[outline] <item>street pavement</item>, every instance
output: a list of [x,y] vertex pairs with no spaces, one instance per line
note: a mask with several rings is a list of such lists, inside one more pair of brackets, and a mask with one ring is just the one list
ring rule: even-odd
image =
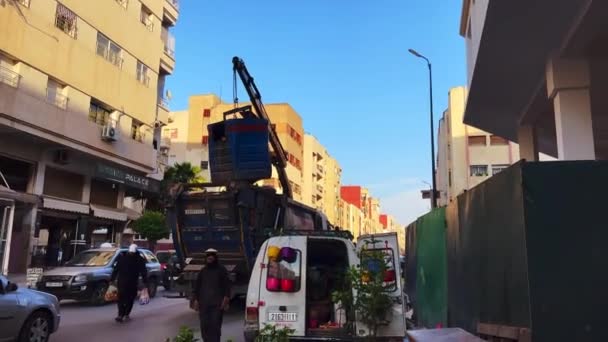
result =
[[[130,322],[119,324],[114,321],[116,314],[116,304],[110,304],[99,307],[95,307],[73,302],[62,302],[60,327],[57,333],[51,336],[51,342],[140,342],[165,342],[167,338],[177,336],[180,326],[187,326],[196,331],[200,342],[199,324],[197,314],[189,308],[187,300],[180,298],[165,298],[165,292],[159,290],[159,294],[146,305],[134,304]],[[239,342],[243,341],[243,304],[234,303],[224,319],[222,342],[227,341]]]

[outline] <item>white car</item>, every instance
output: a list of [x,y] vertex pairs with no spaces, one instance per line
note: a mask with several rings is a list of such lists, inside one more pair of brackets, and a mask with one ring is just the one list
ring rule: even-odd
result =
[[35,342],[47,342],[51,334],[57,331],[60,323],[60,308],[58,299],[54,296],[49,294],[33,290],[18,287],[16,283],[12,283],[5,277],[0,275],[0,341]]

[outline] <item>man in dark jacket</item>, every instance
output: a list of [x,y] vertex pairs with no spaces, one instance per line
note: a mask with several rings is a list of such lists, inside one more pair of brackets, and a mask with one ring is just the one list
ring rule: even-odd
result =
[[137,245],[133,244],[129,247],[128,253],[124,253],[119,256],[113,270],[111,280],[113,283],[117,278],[118,300],[118,316],[114,319],[118,322],[122,322],[130,319],[130,313],[137,295],[139,275],[141,275],[145,286],[147,286],[147,276],[146,261],[137,250]]
[[198,309],[202,336],[204,342],[220,342],[223,317],[223,313],[228,307],[230,299],[230,282],[226,268],[219,264],[216,249],[208,249],[206,252],[206,263],[199,273],[194,287],[193,296],[194,307]]

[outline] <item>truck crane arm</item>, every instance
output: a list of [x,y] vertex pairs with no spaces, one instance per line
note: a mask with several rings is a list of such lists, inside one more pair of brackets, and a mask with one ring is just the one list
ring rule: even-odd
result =
[[233,65],[233,71],[235,75],[238,74],[247,92],[256,115],[268,122],[269,140],[274,153],[272,161],[278,173],[280,183],[283,191],[283,195],[290,199],[292,198],[292,190],[286,171],[287,163],[288,161],[286,153],[272,125],[261,99],[261,95],[252,77],[247,69],[243,60],[236,56],[232,59]]

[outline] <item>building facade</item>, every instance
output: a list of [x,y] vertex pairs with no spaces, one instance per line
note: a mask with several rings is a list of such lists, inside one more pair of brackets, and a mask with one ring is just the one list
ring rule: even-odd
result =
[[[469,125],[463,123],[468,90],[464,87],[453,87],[448,94],[448,106],[439,122],[438,133],[437,178],[438,204],[442,206],[446,205],[464,191],[475,186],[514,163],[520,160],[518,144],[509,141],[497,135],[489,133]],[[541,153],[540,157],[544,160],[553,159]]]
[[332,157],[321,143],[313,136],[309,134],[304,134],[303,164],[302,189],[303,202],[308,205],[324,212],[330,222],[334,225],[338,225],[340,218],[340,197],[341,177],[342,171],[337,160]]
[[605,56],[606,37],[604,19],[608,13],[608,3],[601,1],[539,0],[532,6],[525,6],[525,11],[516,3],[507,1],[463,0],[461,16],[460,33],[466,43],[468,83],[469,92],[464,117],[465,123],[472,125],[519,143],[521,157],[527,160],[539,160],[539,152],[564,160],[602,160],[608,158],[608,119],[604,113],[608,100],[605,94],[608,87],[608,63]]
[[[188,110],[170,113],[170,124],[163,128],[162,140],[162,146],[166,146],[169,152],[168,159],[169,164],[185,162],[200,166],[202,170],[202,175],[207,181],[211,181],[209,166],[209,154],[208,150],[209,136],[206,125],[224,120],[224,112],[234,109],[234,104],[223,102],[217,95],[215,94],[190,96]],[[294,200],[303,202],[303,186],[302,182],[304,138],[303,125],[301,117],[288,103],[265,104],[268,115],[283,147],[287,153],[288,163],[286,170],[291,183]],[[281,193],[281,188],[276,171],[273,167],[272,179],[260,181],[259,184],[272,186]],[[241,106],[247,105],[244,102]]]
[[92,244],[93,232],[106,232],[103,240],[118,241],[133,214],[124,207],[125,197],[154,196],[159,190],[159,184],[166,161],[160,150],[161,127],[168,123],[168,108],[163,96],[165,79],[174,70],[174,40],[169,31],[178,19],[177,0],[117,0],[113,1],[41,0],[10,0],[0,2],[0,173],[0,213],[3,217],[2,237],[3,272],[24,272],[29,265],[54,266],[68,259],[79,250]]
[[368,189],[360,186],[341,186],[341,197],[345,202],[350,204],[357,208],[362,214],[362,219],[359,228],[358,235],[370,234],[380,232],[382,231],[382,226],[380,222],[380,203],[378,199],[372,197]]

